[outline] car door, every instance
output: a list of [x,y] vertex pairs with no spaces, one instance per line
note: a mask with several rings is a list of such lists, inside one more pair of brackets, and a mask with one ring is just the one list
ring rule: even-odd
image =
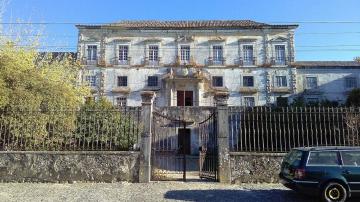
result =
[[341,151],[342,163],[342,174],[347,181],[351,190],[354,191],[360,191],[360,151],[350,150],[348,151]]

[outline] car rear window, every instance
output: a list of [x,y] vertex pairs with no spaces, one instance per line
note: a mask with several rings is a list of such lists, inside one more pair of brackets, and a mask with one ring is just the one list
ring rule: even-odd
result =
[[335,151],[320,151],[318,152],[310,152],[310,153],[307,165],[314,165],[318,166],[323,165],[338,165],[338,159],[337,152]]
[[298,150],[293,150],[285,156],[284,161],[285,162],[289,164],[290,165],[295,166],[299,166],[301,162],[302,156],[302,151]]
[[350,166],[358,166],[356,167],[360,166],[360,151],[343,151],[341,152],[343,163],[343,165]]

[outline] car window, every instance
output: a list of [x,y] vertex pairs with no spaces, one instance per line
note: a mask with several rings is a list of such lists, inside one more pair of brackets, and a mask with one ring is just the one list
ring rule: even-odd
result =
[[289,153],[288,153],[284,159],[284,163],[285,162],[291,165],[295,166],[299,166],[301,161],[302,155],[302,151],[297,150],[293,150]]
[[343,151],[341,152],[343,163],[343,165],[350,166],[360,166],[360,151]]
[[310,152],[310,153],[307,165],[338,165],[338,159],[337,152],[335,151],[323,151],[319,152]]

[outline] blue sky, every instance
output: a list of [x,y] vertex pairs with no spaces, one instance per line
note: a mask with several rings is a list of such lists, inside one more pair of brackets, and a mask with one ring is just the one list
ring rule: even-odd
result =
[[[271,23],[322,21],[350,21],[359,23],[300,23],[295,35],[296,55],[296,60],[351,60],[356,56],[360,56],[360,0],[234,0],[224,0],[220,1],[210,0],[162,0],[98,0],[11,0],[3,19],[4,22],[14,22],[18,20],[29,22],[46,22],[101,23],[112,22],[127,19],[133,20],[148,19],[169,20],[230,19],[249,19],[262,22]],[[77,31],[73,24],[58,24],[41,26],[44,36],[43,40],[47,46],[58,46],[64,51],[76,51]]]

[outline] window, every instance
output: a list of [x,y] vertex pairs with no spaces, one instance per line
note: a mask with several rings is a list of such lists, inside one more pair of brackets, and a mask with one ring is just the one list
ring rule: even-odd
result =
[[127,61],[128,59],[128,51],[129,47],[126,45],[120,45],[119,48],[119,61]]
[[275,45],[275,63],[279,65],[285,65],[285,45]]
[[276,76],[275,79],[275,86],[278,87],[287,87],[287,81],[286,76]]
[[181,58],[180,58],[182,62],[189,62],[190,60],[190,46],[181,46]]
[[96,86],[96,76],[86,76],[85,79],[87,82],[89,86]]
[[323,151],[321,152],[310,152],[309,158],[307,164],[307,165],[314,166],[333,165],[338,165],[338,159],[337,152],[335,151]]
[[116,105],[119,107],[123,107],[127,106],[127,98],[125,97],[117,97],[116,100]]
[[158,86],[158,77],[156,76],[149,76],[148,79],[148,86],[150,87],[154,87]]
[[343,151],[341,152],[343,163],[343,165],[348,166],[356,166],[356,167],[360,166],[360,151]]
[[284,161],[284,162],[288,163],[288,164],[296,167],[300,165],[303,153],[302,151],[297,150],[293,150],[285,156]]
[[88,51],[87,60],[91,60],[92,61],[97,60],[97,46],[95,45],[89,45],[87,51]]
[[213,76],[212,79],[212,83],[213,87],[222,87],[223,85],[223,77],[221,76]]
[[222,62],[223,60],[223,47],[221,46],[213,46],[213,61],[218,62]]
[[243,55],[244,59],[243,59],[244,61],[244,65],[254,65],[253,60],[253,46],[251,45],[244,45],[243,47],[244,57]]
[[254,107],[255,105],[255,98],[253,97],[244,97],[244,106],[249,107]]
[[128,85],[127,80],[127,76],[118,76],[118,86],[127,86]]
[[156,45],[150,45],[149,48],[149,60],[152,61],[158,61],[158,57],[159,47]]
[[254,87],[254,77],[252,76],[243,76],[243,87]]
[[357,86],[357,79],[354,77],[346,77],[345,80],[345,87],[348,88],[356,88]]
[[317,83],[317,77],[306,77],[306,89],[312,89],[317,88],[318,84]]

